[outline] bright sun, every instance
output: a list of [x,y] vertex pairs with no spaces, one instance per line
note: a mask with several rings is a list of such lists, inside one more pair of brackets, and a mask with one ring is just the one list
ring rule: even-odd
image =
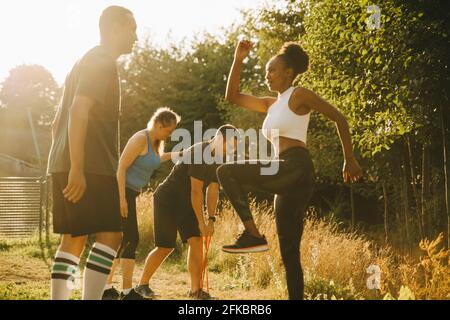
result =
[[170,31],[172,40],[179,40],[185,37],[191,37],[197,32],[204,30],[214,32],[220,27],[229,25],[240,18],[239,9],[255,7],[264,0],[174,0],[170,1],[140,0],[119,0],[115,1],[107,0],[63,0],[6,0],[0,2],[0,38],[2,42],[2,50],[0,62],[0,81],[7,76],[9,70],[15,66],[24,63],[42,65],[51,71],[58,83],[62,83],[66,74],[74,62],[78,58],[87,50],[98,43],[98,34],[97,30],[98,18],[105,7],[115,4],[125,6],[134,12],[138,25],[138,34],[142,40],[143,35],[150,35],[156,44],[164,46],[167,35]]

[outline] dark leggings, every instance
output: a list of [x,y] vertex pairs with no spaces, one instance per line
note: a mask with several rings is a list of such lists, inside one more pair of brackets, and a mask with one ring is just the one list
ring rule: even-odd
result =
[[300,243],[303,230],[303,218],[313,192],[314,182],[314,167],[308,151],[303,148],[292,148],[280,154],[278,162],[279,170],[275,175],[261,175],[261,167],[268,167],[259,163],[231,163],[220,166],[217,171],[218,179],[230,201],[243,222],[253,220],[244,186],[249,186],[259,190],[275,194],[275,216],[281,254],[285,269],[289,300],[299,300],[303,299],[304,290],[303,273],[300,262]]
[[128,259],[136,259],[136,251],[139,241],[139,234],[137,218],[136,205],[136,199],[139,193],[126,187],[126,198],[128,206],[128,214],[127,218],[122,218],[123,238],[119,252],[117,258]]

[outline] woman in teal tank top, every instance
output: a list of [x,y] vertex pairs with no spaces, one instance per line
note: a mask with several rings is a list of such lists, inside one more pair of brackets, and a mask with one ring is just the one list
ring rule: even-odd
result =
[[177,114],[168,108],[160,108],[154,114],[148,124],[147,128],[136,133],[129,140],[120,158],[117,174],[117,178],[119,189],[121,216],[122,214],[123,238],[122,243],[117,257],[113,265],[103,296],[103,300],[114,300],[119,298],[119,292],[112,285],[114,273],[120,259],[123,277],[123,289],[122,298],[126,298],[133,295],[132,286],[132,278],[135,265],[135,253],[139,240],[139,235],[136,208],[136,199],[142,190],[149,182],[155,170],[157,170],[162,162],[170,160],[172,153],[163,153],[164,147],[164,141],[172,134],[181,118]]

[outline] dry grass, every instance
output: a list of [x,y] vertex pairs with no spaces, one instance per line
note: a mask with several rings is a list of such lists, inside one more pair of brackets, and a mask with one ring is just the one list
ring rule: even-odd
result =
[[[424,254],[421,261],[414,261],[411,257],[396,255],[389,246],[380,246],[368,240],[362,235],[345,231],[338,222],[332,219],[325,220],[316,218],[312,210],[306,217],[301,247],[301,257],[305,278],[305,287],[307,299],[379,299],[384,298],[450,299],[450,269],[449,265],[450,251],[442,249],[443,236],[433,241],[424,241],[419,245]],[[223,253],[220,249],[223,244],[232,242],[240,231],[241,224],[237,216],[226,201],[221,208],[209,255],[209,270],[217,274],[225,274],[235,280],[232,284],[246,290],[253,288],[270,289],[273,293],[274,298],[286,298],[286,290],[283,267],[281,262],[272,207],[266,203],[258,205],[252,202],[252,209],[258,226],[269,242],[271,249],[268,253],[247,255],[232,255]],[[152,198],[150,193],[141,196],[138,200],[139,221],[141,230],[141,240],[140,251],[142,258],[153,245],[153,227]],[[180,270],[185,270],[185,251],[179,242],[176,253],[170,260],[180,266]],[[368,289],[368,283],[374,283],[375,276],[367,271],[380,269],[379,288]]]
[[[306,218],[301,248],[301,256],[305,277],[306,299],[450,299],[450,252],[444,249],[444,238],[442,234],[436,240],[423,240],[419,245],[422,255],[419,259],[397,254],[388,246],[381,246],[359,234],[346,232],[340,224],[332,219],[325,220],[316,218],[312,210]],[[226,201],[221,208],[209,255],[210,282],[213,295],[221,299],[285,299],[287,295],[283,268],[280,257],[272,207],[267,204],[256,205],[254,202],[251,207],[258,225],[267,238],[271,247],[270,251],[266,253],[246,255],[232,255],[221,252],[222,245],[233,241],[241,225],[237,216]],[[26,241],[0,241],[0,299],[47,299],[49,295],[48,287],[51,263],[59,238],[53,236],[48,247],[38,243],[37,238]],[[186,267],[186,250],[178,241],[176,251],[155,275],[151,286],[161,295],[159,299],[184,299],[189,283]],[[141,243],[138,249],[138,266],[135,276],[135,281],[140,274],[143,260],[148,252],[154,247],[153,232],[152,194],[145,194],[138,198],[138,216],[141,232]],[[380,289],[368,289],[367,283],[372,283],[373,275],[366,272],[369,266],[380,269]],[[115,281],[119,282],[121,274],[116,274]],[[75,292],[74,298],[79,298],[79,290]]]

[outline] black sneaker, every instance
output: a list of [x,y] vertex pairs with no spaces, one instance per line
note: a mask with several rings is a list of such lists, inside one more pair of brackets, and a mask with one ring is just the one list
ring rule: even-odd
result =
[[210,294],[202,289],[200,289],[195,292],[190,291],[188,295],[189,298],[197,300],[212,300],[213,298]]
[[104,291],[102,298],[102,300],[119,300],[120,295],[119,291],[112,287],[112,288],[105,290]]
[[119,300],[149,300],[147,299],[137,292],[136,292],[134,288],[127,294],[121,294],[121,299]]
[[154,292],[149,286],[150,285],[139,285],[135,287],[134,290],[142,296],[148,299],[151,299],[155,297],[155,293]]
[[266,238],[263,236],[262,238],[256,237],[252,235],[249,232],[245,231],[238,237],[234,245],[226,245],[222,247],[222,251],[229,253],[250,253],[263,252],[268,250],[269,248]]

